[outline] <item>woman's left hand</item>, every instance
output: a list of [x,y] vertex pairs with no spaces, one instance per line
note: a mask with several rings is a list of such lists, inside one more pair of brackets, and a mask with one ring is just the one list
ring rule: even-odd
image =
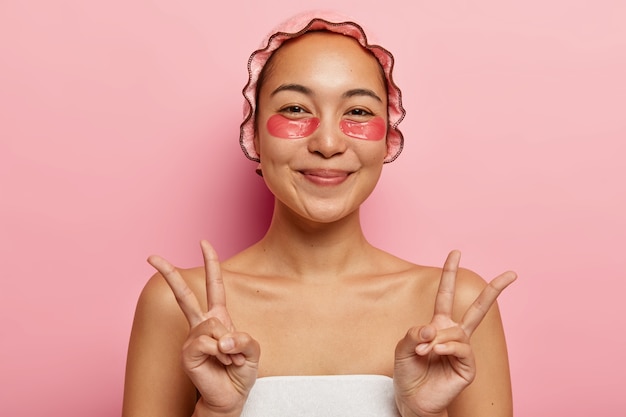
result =
[[425,417],[436,416],[447,416],[447,408],[452,402],[473,380],[476,374],[476,368],[474,356],[470,343],[470,337],[481,322],[502,291],[517,278],[514,272],[506,272],[493,279],[483,290],[465,313],[459,324],[452,319],[452,311],[454,303],[455,285],[460,257],[459,251],[454,251],[449,254],[443,269],[436,299],[433,318],[428,325],[410,328],[406,335],[397,345],[395,353],[394,380],[396,401],[399,411],[404,417],[413,416]]

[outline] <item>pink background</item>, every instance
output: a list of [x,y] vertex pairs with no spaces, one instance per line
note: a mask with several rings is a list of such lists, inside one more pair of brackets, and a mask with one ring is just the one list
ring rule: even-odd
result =
[[[152,270],[144,261],[150,253],[160,253],[183,267],[200,264],[199,238],[211,239],[224,259],[260,237],[267,223],[271,202],[253,167],[242,155],[237,142],[247,58],[271,25],[302,9],[294,1],[227,1],[215,7],[211,1],[42,1],[4,0],[0,2],[0,309],[0,416],[114,416],[120,413],[126,349],[136,298]],[[351,14],[372,30],[397,57],[396,80],[403,90],[408,115],[401,127],[407,139],[402,157],[385,168],[380,186],[364,207],[364,225],[373,243],[415,262],[440,265],[448,251],[457,247],[464,252],[463,264],[488,278],[506,269],[516,269],[521,279],[500,300],[508,337],[517,416],[623,416],[626,400],[624,393],[626,228],[626,3],[619,1],[536,0],[521,2],[479,1],[326,0],[315,3]]]

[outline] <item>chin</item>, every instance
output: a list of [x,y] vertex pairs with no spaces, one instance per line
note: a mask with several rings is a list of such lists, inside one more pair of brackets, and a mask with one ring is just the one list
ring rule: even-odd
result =
[[326,205],[328,206],[320,205],[322,206],[310,207],[305,207],[302,217],[314,222],[326,224],[337,222],[353,215],[358,211],[358,207],[354,208],[339,207],[336,205]]

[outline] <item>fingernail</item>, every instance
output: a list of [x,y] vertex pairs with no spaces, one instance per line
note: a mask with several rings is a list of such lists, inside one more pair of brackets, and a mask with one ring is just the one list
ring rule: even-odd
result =
[[219,340],[220,348],[223,351],[228,351],[234,348],[235,344],[234,340],[231,338],[227,338]]
[[428,343],[421,343],[423,344],[419,344],[416,348],[416,352],[422,354],[420,353],[425,353],[427,349],[428,345]]

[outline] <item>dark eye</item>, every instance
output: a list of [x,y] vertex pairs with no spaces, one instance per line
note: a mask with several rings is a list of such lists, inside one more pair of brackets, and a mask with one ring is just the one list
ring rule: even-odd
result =
[[301,107],[296,105],[291,105],[293,106],[288,106],[281,109],[280,111],[284,113],[294,113],[296,114],[301,113],[305,113],[306,111],[305,109]]
[[373,114],[372,113],[364,109],[360,108],[356,108],[351,110],[348,112],[348,115],[355,116],[370,116]]

